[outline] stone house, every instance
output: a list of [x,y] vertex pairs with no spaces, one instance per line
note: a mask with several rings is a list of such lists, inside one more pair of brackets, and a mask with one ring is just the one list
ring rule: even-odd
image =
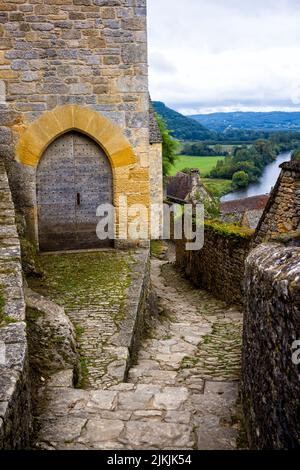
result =
[[179,172],[173,177],[169,177],[167,183],[167,196],[168,200],[177,203],[190,203],[195,204],[198,202],[212,202],[212,197],[205,188],[202,182],[200,177],[200,173],[198,169],[192,169],[187,173]]
[[241,199],[224,202],[220,203],[220,208],[221,218],[222,222],[227,223],[237,223],[248,228],[252,229],[256,229],[269,199],[269,195],[260,195]]
[[0,20],[0,155],[5,162],[16,207],[25,216],[27,236],[43,250],[65,249],[108,245],[108,241],[102,242],[95,236],[96,208],[102,203],[112,203],[118,211],[115,226],[117,238],[121,228],[120,217],[125,210],[119,196],[126,196],[128,206],[143,203],[149,210],[151,203],[162,204],[162,156],[161,141],[149,102],[148,80],[146,13],[146,0],[119,0],[114,2],[106,0],[19,0],[1,3]]

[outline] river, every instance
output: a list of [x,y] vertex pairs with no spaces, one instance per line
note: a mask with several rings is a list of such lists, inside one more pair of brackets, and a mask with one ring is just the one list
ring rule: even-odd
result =
[[279,167],[281,164],[291,159],[292,152],[284,152],[279,154],[276,160],[266,166],[262,175],[258,181],[250,184],[247,188],[240,190],[234,191],[226,195],[221,198],[221,202],[231,201],[232,200],[241,199],[253,196],[265,194],[269,194],[272,188],[275,184],[277,180],[281,170]]

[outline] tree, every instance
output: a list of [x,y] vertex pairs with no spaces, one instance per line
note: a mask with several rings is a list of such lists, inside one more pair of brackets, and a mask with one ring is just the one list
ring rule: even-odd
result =
[[163,175],[168,176],[178,157],[179,143],[178,141],[171,137],[170,132],[167,128],[164,120],[160,116],[156,114],[157,122],[162,136],[163,144],[162,142],[163,165]]
[[292,160],[295,161],[300,161],[300,148],[299,148],[295,150],[292,155]]
[[244,171],[239,171],[234,173],[232,178],[233,186],[238,189],[247,187],[249,183],[249,178],[248,174]]

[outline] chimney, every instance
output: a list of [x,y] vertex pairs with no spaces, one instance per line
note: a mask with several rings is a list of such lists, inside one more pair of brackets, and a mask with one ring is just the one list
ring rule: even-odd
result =
[[191,192],[192,192],[200,186],[200,170],[198,169],[191,169],[190,172],[190,188]]

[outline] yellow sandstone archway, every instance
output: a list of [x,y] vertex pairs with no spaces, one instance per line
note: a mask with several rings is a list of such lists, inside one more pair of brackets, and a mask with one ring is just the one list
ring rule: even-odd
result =
[[38,163],[46,148],[59,136],[69,131],[76,130],[85,134],[92,138],[102,147],[110,161],[113,170],[124,166],[128,166],[137,163],[137,159],[129,143],[123,135],[121,130],[108,119],[90,108],[77,105],[67,105],[54,108],[56,109],[45,113],[33,123],[29,125],[21,135],[16,151],[16,158],[21,164],[37,167]]

